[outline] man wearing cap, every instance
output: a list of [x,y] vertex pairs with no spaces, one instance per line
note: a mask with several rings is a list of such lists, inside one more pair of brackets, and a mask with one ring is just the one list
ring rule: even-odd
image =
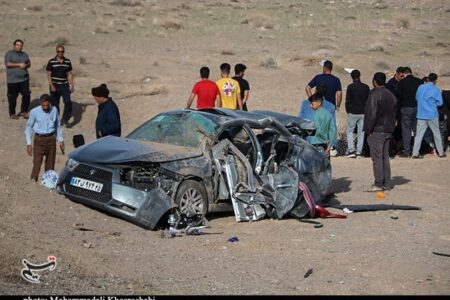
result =
[[[58,142],[63,155],[64,153],[64,142],[57,109],[51,105],[51,98],[47,93],[40,96],[40,106],[34,108],[30,111],[29,118],[26,124],[25,132],[27,147],[27,154],[33,157],[33,166],[30,178],[35,181],[37,181],[39,176],[40,168],[45,156],[45,171],[54,170],[56,153],[56,142]],[[33,147],[32,144],[32,135],[34,131],[34,136]]]
[[243,78],[247,67],[243,64],[240,63],[236,64],[234,68],[235,72],[235,76],[231,78],[235,80],[239,83],[240,89],[240,93],[244,111],[248,111],[246,103],[247,103],[249,97],[250,87],[248,81]]
[[110,135],[121,137],[121,127],[120,114],[117,106],[109,95],[109,91],[106,84],[101,84],[100,86],[92,88],[91,92],[95,99],[98,104],[98,116],[97,114],[95,129],[96,127],[96,135],[97,139]]

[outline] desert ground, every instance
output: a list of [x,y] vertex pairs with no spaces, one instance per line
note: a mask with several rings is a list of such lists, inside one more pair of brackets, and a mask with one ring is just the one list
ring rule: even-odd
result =
[[[373,183],[371,159],[332,158],[334,200],[343,204],[397,204],[419,206],[419,211],[399,210],[351,213],[344,219],[316,219],[325,225],[321,228],[293,219],[236,223],[232,210],[218,211],[208,215],[210,227],[205,235],[162,238],[161,231],[149,231],[117,218],[73,202],[29,179],[33,159],[26,154],[24,131],[26,119],[12,120],[8,119],[5,70],[3,66],[0,74],[0,294],[65,294],[262,295],[442,295],[450,294],[450,258],[432,252],[450,254],[450,190],[449,186],[450,158],[441,159],[431,154],[419,161],[396,157],[391,162],[395,188],[380,199],[362,191]],[[335,65],[333,73],[340,78],[344,89],[351,81],[344,68],[359,68],[363,81],[369,84],[374,73],[381,70],[390,77],[398,66],[410,66],[416,76],[421,77],[433,71],[439,75],[438,87],[450,90],[450,34],[448,24],[450,5],[448,0],[422,1],[384,0],[310,1],[211,0],[183,1],[144,0],[11,1],[1,0],[0,5],[0,30],[1,50],[6,54],[16,37],[25,40],[24,49],[31,57],[30,80],[33,101],[48,90],[45,65],[54,54],[56,44],[63,43],[74,66],[75,90],[73,94],[74,115],[69,128],[64,128],[67,155],[57,154],[57,171],[61,170],[72,148],[72,135],[83,133],[87,142],[95,139],[94,128],[97,106],[90,93],[91,88],[105,82],[121,112],[123,135],[161,111],[184,107],[201,65],[210,66],[212,80],[218,79],[220,63],[244,63],[248,67],[246,75],[251,87],[249,109],[268,109],[297,115],[301,100],[306,98],[304,87],[314,75],[321,72],[320,60],[331,59]],[[44,262],[50,254],[58,257],[56,270],[41,272],[41,284],[29,284],[20,275],[22,258],[38,264]],[[341,133],[345,128],[345,110],[338,114]],[[230,236],[238,236],[239,242],[227,243]]]

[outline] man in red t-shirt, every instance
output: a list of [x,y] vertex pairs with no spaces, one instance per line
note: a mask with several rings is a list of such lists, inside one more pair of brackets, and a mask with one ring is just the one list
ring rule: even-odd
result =
[[200,74],[201,80],[196,83],[195,84],[192,90],[192,92],[187,102],[186,108],[190,108],[195,97],[197,94],[197,109],[206,108],[212,108],[216,106],[216,100],[219,93],[218,87],[217,87],[216,83],[208,79],[209,77],[210,71],[208,67],[202,67],[200,70]]

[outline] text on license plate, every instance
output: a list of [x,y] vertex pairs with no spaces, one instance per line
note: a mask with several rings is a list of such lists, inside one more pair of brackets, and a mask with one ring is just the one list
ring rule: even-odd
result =
[[103,184],[80,178],[76,177],[72,177],[70,181],[70,184],[74,186],[89,190],[97,192],[101,192],[103,185]]

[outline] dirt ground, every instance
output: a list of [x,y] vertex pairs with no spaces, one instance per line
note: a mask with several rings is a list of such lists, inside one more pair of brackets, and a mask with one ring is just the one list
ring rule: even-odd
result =
[[[7,110],[5,67],[0,72],[0,234],[0,294],[202,294],[264,295],[269,294],[387,295],[450,294],[450,258],[432,254],[436,252],[450,254],[449,197],[450,159],[428,155],[422,160],[395,158],[391,162],[395,188],[380,199],[362,191],[373,183],[371,159],[332,158],[334,200],[343,204],[395,204],[420,206],[420,211],[385,211],[352,213],[345,219],[317,219],[324,225],[321,229],[294,219],[236,223],[232,211],[216,212],[208,216],[211,227],[206,235],[163,238],[160,231],[148,231],[132,224],[71,201],[29,180],[32,162],[26,151],[24,134],[25,120],[9,120]],[[336,64],[333,73],[340,77],[344,90],[351,80],[343,67],[358,68],[362,74],[362,80],[369,84],[374,71],[384,71],[390,77],[398,65],[409,65],[418,78],[433,72],[438,73],[440,89],[450,89],[450,41],[448,22],[450,7],[449,1],[384,1],[380,0],[316,1],[205,0],[201,1],[124,0],[80,1],[4,1],[0,3],[0,30],[1,50],[6,53],[16,38],[25,39],[24,49],[30,56],[33,65],[30,70],[32,99],[48,91],[45,66],[57,43],[65,43],[67,57],[73,61],[75,82],[74,115],[71,127],[64,130],[67,152],[72,150],[72,135],[83,133],[88,142],[94,139],[94,124],[97,108],[90,94],[90,88],[106,82],[121,112],[123,135],[127,134],[138,125],[161,111],[184,107],[201,66],[209,65],[213,81],[219,78],[219,65],[223,62],[247,64],[246,74],[251,86],[249,109],[268,109],[297,115],[300,101],[306,97],[304,87],[314,75],[321,72],[320,61],[328,57]],[[40,284],[29,284],[20,277],[22,258],[34,263],[44,263],[50,254],[58,257],[55,271],[42,271]],[[58,152],[56,168],[59,172],[68,157]],[[340,131],[345,129],[345,111],[339,111]],[[227,243],[230,236],[238,236],[239,242]]]

